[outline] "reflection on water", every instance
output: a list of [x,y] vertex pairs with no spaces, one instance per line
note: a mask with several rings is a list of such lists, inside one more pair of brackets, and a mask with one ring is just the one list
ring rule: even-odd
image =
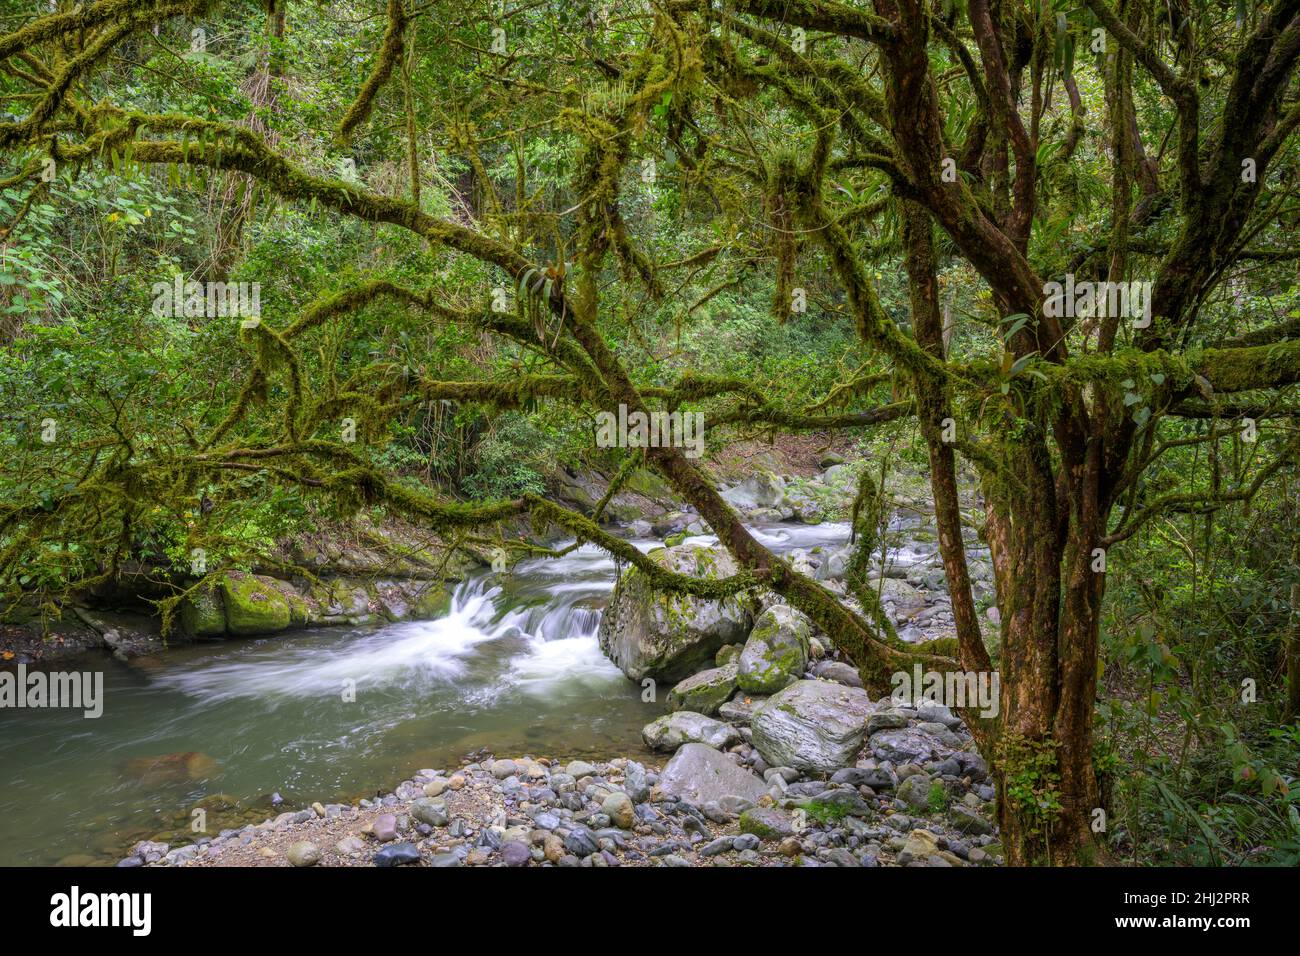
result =
[[[426,767],[446,767],[475,750],[565,758],[644,754],[639,731],[663,706],[641,702],[639,685],[626,679],[600,652],[595,634],[616,573],[612,559],[590,545],[558,558],[526,561],[504,578],[476,577],[457,586],[449,613],[441,619],[365,629],[324,629],[190,646],[125,664],[103,655],[61,665],[65,669],[103,669],[106,710],[96,721],[67,710],[0,710],[0,865],[113,862],[136,840],[167,835],[174,844],[188,831],[193,809],[206,809],[209,833],[271,815],[271,794],[283,795],[284,809],[366,795]],[[780,551],[846,541],[846,524],[758,529],[760,541]],[[657,541],[635,541],[643,551],[659,545]]]

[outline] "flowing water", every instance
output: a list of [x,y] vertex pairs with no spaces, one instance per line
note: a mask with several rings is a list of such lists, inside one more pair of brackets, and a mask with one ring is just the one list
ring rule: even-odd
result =
[[[205,811],[207,833],[272,816],[272,793],[282,796],[280,810],[371,795],[422,768],[453,767],[461,756],[484,749],[505,755],[602,758],[645,755],[639,730],[665,707],[642,701],[640,685],[628,680],[601,654],[596,637],[603,606],[613,587],[615,567],[605,553],[586,545],[561,558],[524,562],[511,575],[474,577],[457,586],[448,615],[437,620],[359,629],[320,629],[186,646],[126,664],[104,655],[59,663],[59,669],[104,672],[104,713],[94,720],[72,709],[0,709],[0,865],[114,862],[137,840],[158,837],[175,844],[190,836],[196,808]],[[785,525],[756,529],[755,534],[777,552],[846,542],[848,526],[830,523],[817,526]],[[701,536],[688,541],[706,546],[716,539]],[[634,541],[644,551],[661,542]]]

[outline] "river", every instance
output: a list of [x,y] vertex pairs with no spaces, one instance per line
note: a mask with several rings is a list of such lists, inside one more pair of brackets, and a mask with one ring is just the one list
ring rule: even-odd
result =
[[[328,628],[188,645],[124,663],[103,654],[59,663],[59,669],[104,672],[104,712],[97,720],[70,709],[0,709],[0,865],[111,864],[139,839],[159,838],[175,844],[193,837],[194,810],[203,809],[207,834],[317,802],[348,802],[383,791],[422,768],[446,768],[473,751],[569,758],[646,757],[639,729],[665,710],[663,703],[643,702],[640,685],[628,680],[601,654],[596,637],[603,606],[612,591],[616,567],[605,553],[586,545],[560,558],[528,560],[506,575],[477,574],[455,587],[449,614],[437,620],[352,629]],[[848,525],[829,523],[816,526],[789,524],[754,529],[762,541],[778,552],[846,542]],[[632,542],[645,551],[662,543],[650,539]],[[709,536],[690,539],[690,543],[713,544]],[[150,759],[175,754],[151,768]]]

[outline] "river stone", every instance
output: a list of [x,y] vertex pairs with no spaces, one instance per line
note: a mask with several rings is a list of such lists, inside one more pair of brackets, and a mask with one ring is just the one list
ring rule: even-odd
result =
[[875,712],[870,716],[867,727],[867,735],[873,735],[879,731],[890,729],[906,728],[909,722],[907,716],[899,710],[892,708],[886,708]]
[[915,860],[925,860],[931,855],[938,852],[937,836],[929,831],[922,829],[916,829],[911,831],[906,839],[898,857],[898,862],[904,865]]
[[670,710],[687,710],[713,716],[737,688],[737,663],[733,660],[728,664],[698,673],[677,684],[668,695],[667,702]]
[[607,815],[615,826],[625,830],[632,829],[636,820],[635,809],[632,799],[626,793],[614,792],[606,796],[602,803],[602,812]]
[[813,673],[820,679],[831,681],[854,687],[863,687],[863,683],[860,675],[857,670],[850,665],[842,662],[829,660],[818,663],[813,669]]
[[410,807],[410,815],[418,821],[436,827],[443,827],[447,826],[449,819],[446,806],[443,801],[425,797],[413,801]]
[[716,748],[725,748],[741,741],[739,732],[731,726],[698,713],[687,711],[677,711],[658,718],[642,730],[642,738],[652,750],[667,751],[675,750],[686,743],[703,743]]
[[871,734],[869,745],[874,756],[881,760],[887,760],[897,765],[909,763],[918,764],[927,763],[950,750],[933,736],[919,729],[910,728],[888,729]]
[[[750,629],[753,616],[739,599],[711,600],[654,591],[643,572],[634,567],[624,573],[600,622],[599,639],[602,650],[631,680],[640,681],[647,678],[676,683],[709,666],[722,645],[743,642]],[[725,549],[684,545],[651,551],[649,558],[668,570],[701,579],[723,578],[737,573],[737,565]]]
[[321,860],[321,851],[319,847],[308,841],[299,841],[290,846],[286,854],[288,860],[294,867],[308,867],[316,865]]
[[927,774],[921,773],[907,777],[898,787],[896,791],[896,796],[914,810],[926,810],[929,805],[929,794],[932,784],[932,780]]
[[599,846],[595,836],[587,827],[579,826],[570,831],[564,838],[564,848],[577,857],[587,857],[599,851]]
[[995,828],[989,821],[969,807],[959,804],[952,807],[951,816],[954,827],[960,832],[968,834],[980,835],[993,833]]
[[803,614],[785,605],[779,604],[770,607],[758,617],[741,653],[737,673],[737,684],[748,693],[771,694],[800,679],[808,661],[811,624]]
[[869,695],[862,689],[817,680],[801,680],[770,697],[755,713],[752,723],[753,744],[769,766],[787,766],[809,771],[831,773],[853,762],[862,744],[867,724],[873,705]]
[[416,862],[420,861],[420,850],[412,843],[404,841],[384,847],[372,858],[373,865],[380,867],[389,867]]
[[532,858],[529,846],[521,841],[508,841],[502,844],[500,852],[503,863],[509,867],[519,867],[528,865]]
[[714,663],[715,667],[722,668],[737,661],[742,649],[741,645],[731,644],[727,644],[722,646],[715,655]]
[[755,807],[746,810],[740,815],[739,828],[741,832],[755,835],[762,840],[777,840],[794,835],[794,827],[791,815],[775,808]]
[[663,794],[700,806],[711,801],[717,801],[725,808],[739,800],[754,804],[767,794],[767,785],[761,778],[738,765],[717,750],[703,744],[689,743],[682,746],[669,761],[660,776],[658,786]]
[[273,633],[290,627],[292,616],[289,602],[271,578],[232,570],[221,578],[221,590],[229,632],[236,635],[252,635]]
[[721,719],[734,724],[747,725],[751,723],[755,710],[765,701],[766,697],[751,697],[742,691],[719,708],[718,715]]
[[350,835],[337,842],[334,848],[336,852],[343,856],[354,858],[360,856],[367,848],[366,842],[359,837],[354,835]]
[[372,833],[375,839],[380,842],[388,842],[396,839],[397,831],[397,817],[393,814],[379,814],[372,823]]

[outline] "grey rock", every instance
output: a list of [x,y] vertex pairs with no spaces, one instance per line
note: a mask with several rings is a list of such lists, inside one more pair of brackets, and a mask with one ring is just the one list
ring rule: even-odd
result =
[[687,743],[702,743],[717,748],[729,747],[741,741],[739,733],[729,725],[700,714],[687,711],[677,711],[658,718],[642,730],[642,736],[647,746],[654,750],[671,751]]
[[814,666],[813,671],[814,675],[821,679],[839,683],[854,687],[863,687],[861,676],[855,668],[843,662],[826,660],[820,662]]
[[[647,677],[661,681],[678,682],[711,664],[722,645],[742,642],[752,626],[752,615],[740,599],[713,600],[655,592],[642,572],[633,567],[624,574],[602,618],[598,637],[605,654],[631,679],[639,681]],[[735,561],[725,549],[683,545],[651,551],[649,557],[666,569],[698,578],[722,578],[737,573]]]
[[711,716],[717,713],[720,707],[727,702],[737,688],[737,663],[733,661],[722,666],[700,672],[678,683],[669,693],[667,700],[670,710],[686,710]]
[[446,805],[441,801],[425,797],[415,800],[410,806],[410,814],[414,819],[434,827],[446,827],[449,821]]
[[679,748],[660,775],[659,788],[665,794],[699,806],[709,801],[717,801],[722,808],[731,812],[741,812],[732,808],[738,805],[733,798],[755,804],[767,793],[767,786],[761,778],[739,766],[715,749],[699,743],[688,743]]
[[403,841],[389,845],[380,850],[372,859],[373,864],[378,867],[389,867],[417,862],[420,860],[420,851],[413,843]]
[[599,846],[596,838],[588,828],[580,826],[573,829],[564,839],[565,849],[570,853],[580,858],[588,856],[599,851]]
[[769,765],[794,767],[803,770],[831,773],[853,762],[863,742],[869,717],[874,706],[865,690],[827,682],[802,680],[795,683],[769,698],[756,713],[752,722],[753,744]]
[[506,866],[511,867],[527,866],[532,858],[531,850],[525,843],[511,840],[503,844],[500,851],[502,860]]

